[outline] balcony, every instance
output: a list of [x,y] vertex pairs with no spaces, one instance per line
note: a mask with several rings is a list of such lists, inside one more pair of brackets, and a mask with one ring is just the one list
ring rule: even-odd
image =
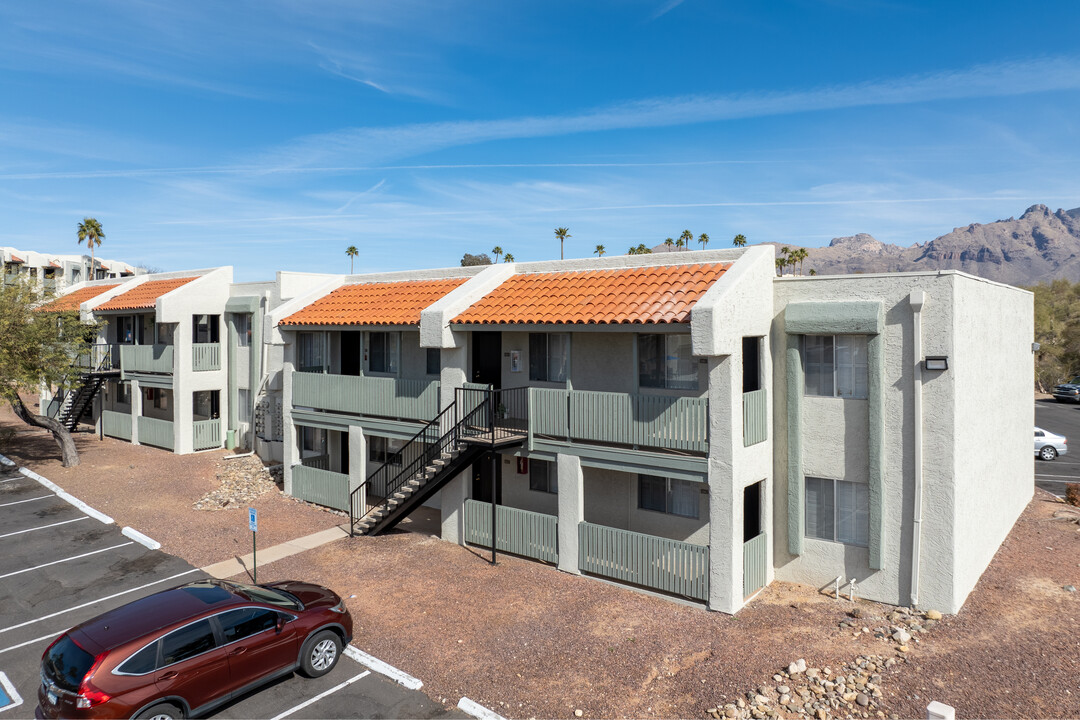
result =
[[767,394],[765,388],[743,394],[743,424],[744,446],[750,446],[768,439],[767,418]]
[[124,373],[133,372],[166,373],[171,375],[174,371],[174,347],[170,345],[120,345],[121,367]]
[[437,415],[439,410],[439,385],[438,381],[352,376],[297,372],[293,374],[293,405],[333,412],[391,418],[428,421]]
[[210,419],[208,420],[197,420],[193,422],[193,450],[197,451],[217,448],[221,447],[221,419]]
[[564,440],[704,453],[708,453],[708,399],[587,391],[529,388],[528,411],[529,433]]
[[140,415],[137,419],[138,425],[138,438],[140,444],[150,445],[170,450],[174,449],[173,422]]
[[116,350],[120,346],[113,344],[92,344],[87,347],[85,351],[77,356],[74,363],[75,367],[87,370],[98,371],[110,370],[119,368],[120,357]]
[[213,371],[220,370],[221,366],[220,357],[220,343],[197,343],[192,345],[192,363],[193,371]]

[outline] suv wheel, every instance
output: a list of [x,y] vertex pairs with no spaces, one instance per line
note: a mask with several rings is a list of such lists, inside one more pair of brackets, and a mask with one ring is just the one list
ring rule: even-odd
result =
[[323,630],[310,637],[304,644],[301,652],[300,667],[302,674],[309,678],[316,678],[326,674],[333,669],[341,655],[342,647],[342,642],[339,636],[331,630]]
[[1045,446],[1040,449],[1039,455],[1042,460],[1049,461],[1054,460],[1057,456],[1057,452],[1055,448],[1051,446]]
[[163,703],[151,707],[138,714],[136,717],[142,720],[179,720],[184,717],[182,711],[174,705],[167,703]]

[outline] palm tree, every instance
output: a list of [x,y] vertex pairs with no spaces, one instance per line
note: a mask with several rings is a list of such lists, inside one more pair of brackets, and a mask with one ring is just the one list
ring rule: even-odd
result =
[[733,245],[736,247],[744,247],[747,241],[745,236],[741,234],[737,234],[733,240]]
[[705,249],[710,239],[706,233],[703,233],[699,236],[698,241],[701,245],[703,250]]
[[495,246],[491,252],[495,257],[495,264],[499,263],[499,257],[503,255],[504,253],[503,249],[499,246]]
[[670,237],[669,237],[665,239],[664,244],[666,246],[670,249],[675,243],[675,241]]
[[805,260],[808,256],[808,251],[804,248],[800,248],[793,253],[794,259],[797,260],[799,267],[799,275],[801,276],[803,273],[803,264]]
[[353,265],[354,259],[358,254],[358,249],[354,246],[350,246],[346,249],[345,253],[350,259],[350,274],[353,274]]
[[564,251],[563,253],[565,239],[572,237],[569,233],[569,229],[565,227],[559,227],[554,230],[555,235],[560,241],[560,259],[564,259]]
[[648,247],[643,243],[639,243],[636,249],[638,254],[652,254],[652,249]]
[[91,251],[91,262],[90,273],[88,279],[91,280],[95,279],[95,247],[100,246],[105,235],[99,222],[94,218],[90,217],[86,217],[83,222],[79,223],[77,230],[78,245],[85,241]]
[[506,253],[504,257],[504,262],[509,263],[513,263],[515,260],[513,255],[509,253]]
[[808,273],[809,276],[816,276],[817,273],[815,269],[811,268]]
[[596,245],[594,252],[598,257],[602,257],[604,255],[606,250],[604,245]]
[[679,239],[679,246],[682,248],[687,248],[692,241],[693,243],[693,234],[687,229],[682,232]]

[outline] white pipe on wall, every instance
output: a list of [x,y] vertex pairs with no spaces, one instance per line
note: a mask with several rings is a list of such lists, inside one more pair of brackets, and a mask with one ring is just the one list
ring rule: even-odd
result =
[[910,293],[909,300],[913,313],[913,399],[914,421],[914,498],[912,544],[910,605],[914,608],[918,606],[919,598],[921,524],[922,520],[923,470],[922,360],[923,356],[921,322],[921,313],[927,299],[925,291],[917,290]]

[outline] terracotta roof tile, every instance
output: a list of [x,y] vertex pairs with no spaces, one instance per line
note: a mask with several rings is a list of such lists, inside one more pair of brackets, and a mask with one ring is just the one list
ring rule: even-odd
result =
[[16,263],[24,263],[24,260],[16,256],[12,255],[9,261],[9,262]]
[[345,285],[282,320],[280,325],[419,325],[421,311],[465,282],[468,278],[441,279]]
[[153,309],[158,298],[196,279],[196,276],[149,281],[139,284],[128,291],[114,297],[102,305],[97,307],[94,311],[149,309]]
[[606,270],[522,274],[511,277],[451,321],[456,324],[648,324],[688,322],[692,307],[730,265],[713,263],[689,265],[640,267]]
[[37,308],[37,310],[45,312],[58,312],[77,311],[82,303],[117,287],[117,285],[90,286],[80,289],[57,298],[50,302]]

